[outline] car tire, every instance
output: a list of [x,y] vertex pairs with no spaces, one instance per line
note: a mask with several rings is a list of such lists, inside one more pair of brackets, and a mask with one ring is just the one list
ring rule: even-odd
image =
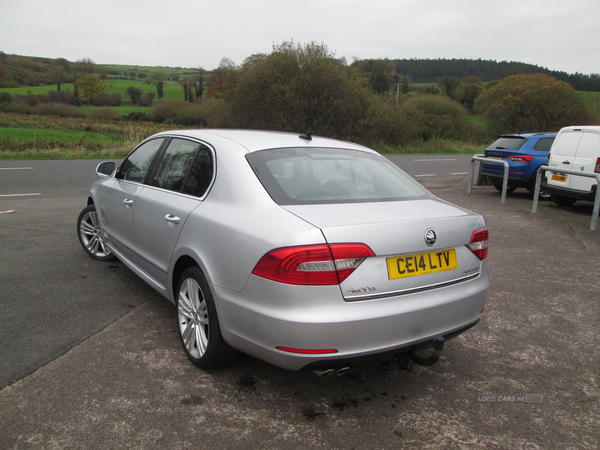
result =
[[[499,191],[500,192],[502,192],[502,185],[500,184],[494,184],[495,189]],[[516,190],[516,187],[513,187],[507,186],[507,193],[510,193]]]
[[555,194],[551,194],[551,200],[556,204],[560,206],[570,206],[574,204],[577,200],[577,199],[560,195]]
[[91,258],[102,261],[110,261],[115,259],[115,256],[105,243],[101,233],[98,219],[98,215],[94,205],[92,204],[83,209],[78,217],[77,224],[78,235],[80,243],[85,251]]
[[[551,200],[551,194],[545,191],[540,187],[539,191],[538,192],[538,201],[547,201]],[[534,187],[530,187],[532,188],[528,188],[529,192],[533,194]]]
[[177,315],[179,336],[184,349],[191,362],[201,369],[209,369],[225,365],[235,360],[240,353],[228,345],[222,337],[218,316],[212,293],[202,272],[198,267],[191,267],[182,274],[179,281],[176,294]]

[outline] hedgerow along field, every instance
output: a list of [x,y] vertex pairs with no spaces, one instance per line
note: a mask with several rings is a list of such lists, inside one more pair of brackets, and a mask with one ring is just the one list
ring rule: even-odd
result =
[[0,160],[57,159],[119,159],[125,156],[140,142],[147,137],[160,131],[176,128],[173,124],[157,124],[148,122],[104,121],[86,119],[64,118],[53,116],[28,115],[12,113],[0,113]]

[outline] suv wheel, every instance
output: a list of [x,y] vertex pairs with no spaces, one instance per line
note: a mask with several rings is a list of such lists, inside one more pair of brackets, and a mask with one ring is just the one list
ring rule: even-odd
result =
[[[499,191],[500,192],[502,192],[502,184],[494,184],[495,189]],[[516,187],[513,187],[507,186],[507,193],[510,193],[516,190]]]

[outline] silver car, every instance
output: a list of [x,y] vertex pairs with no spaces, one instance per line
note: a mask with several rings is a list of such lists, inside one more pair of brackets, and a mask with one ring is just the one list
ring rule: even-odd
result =
[[[481,216],[438,199],[377,152],[356,144],[312,136],[273,132],[234,130],[192,130],[164,132],[151,136],[134,149],[118,167],[111,161],[99,165],[86,207],[77,220],[80,243],[92,259],[107,260],[116,257],[151,286],[176,305],[179,334],[187,357],[200,368],[211,368],[233,361],[240,351],[285,369],[314,368],[328,374],[366,356],[400,356],[407,371],[413,361],[426,364],[434,362],[444,341],[477,324],[483,312],[489,285],[486,269],[488,231]],[[417,350],[434,346],[434,354],[428,358],[417,355]]]

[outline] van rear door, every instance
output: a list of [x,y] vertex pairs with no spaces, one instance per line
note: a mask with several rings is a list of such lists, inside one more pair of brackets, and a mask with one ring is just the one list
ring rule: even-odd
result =
[[[594,172],[596,161],[600,154],[600,129],[596,128],[585,128],[578,146],[577,151],[573,160],[572,169],[587,172]],[[585,191],[590,191],[592,186],[598,182],[593,178],[577,176],[570,176],[570,188]]]
[[[581,139],[583,135],[583,131],[582,127],[570,127],[561,129],[554,142],[551,148],[549,161],[548,165],[560,169],[574,170],[573,162]],[[546,172],[547,180],[548,184],[567,188],[571,187],[571,176],[566,174],[561,174],[558,169],[556,172]]]

